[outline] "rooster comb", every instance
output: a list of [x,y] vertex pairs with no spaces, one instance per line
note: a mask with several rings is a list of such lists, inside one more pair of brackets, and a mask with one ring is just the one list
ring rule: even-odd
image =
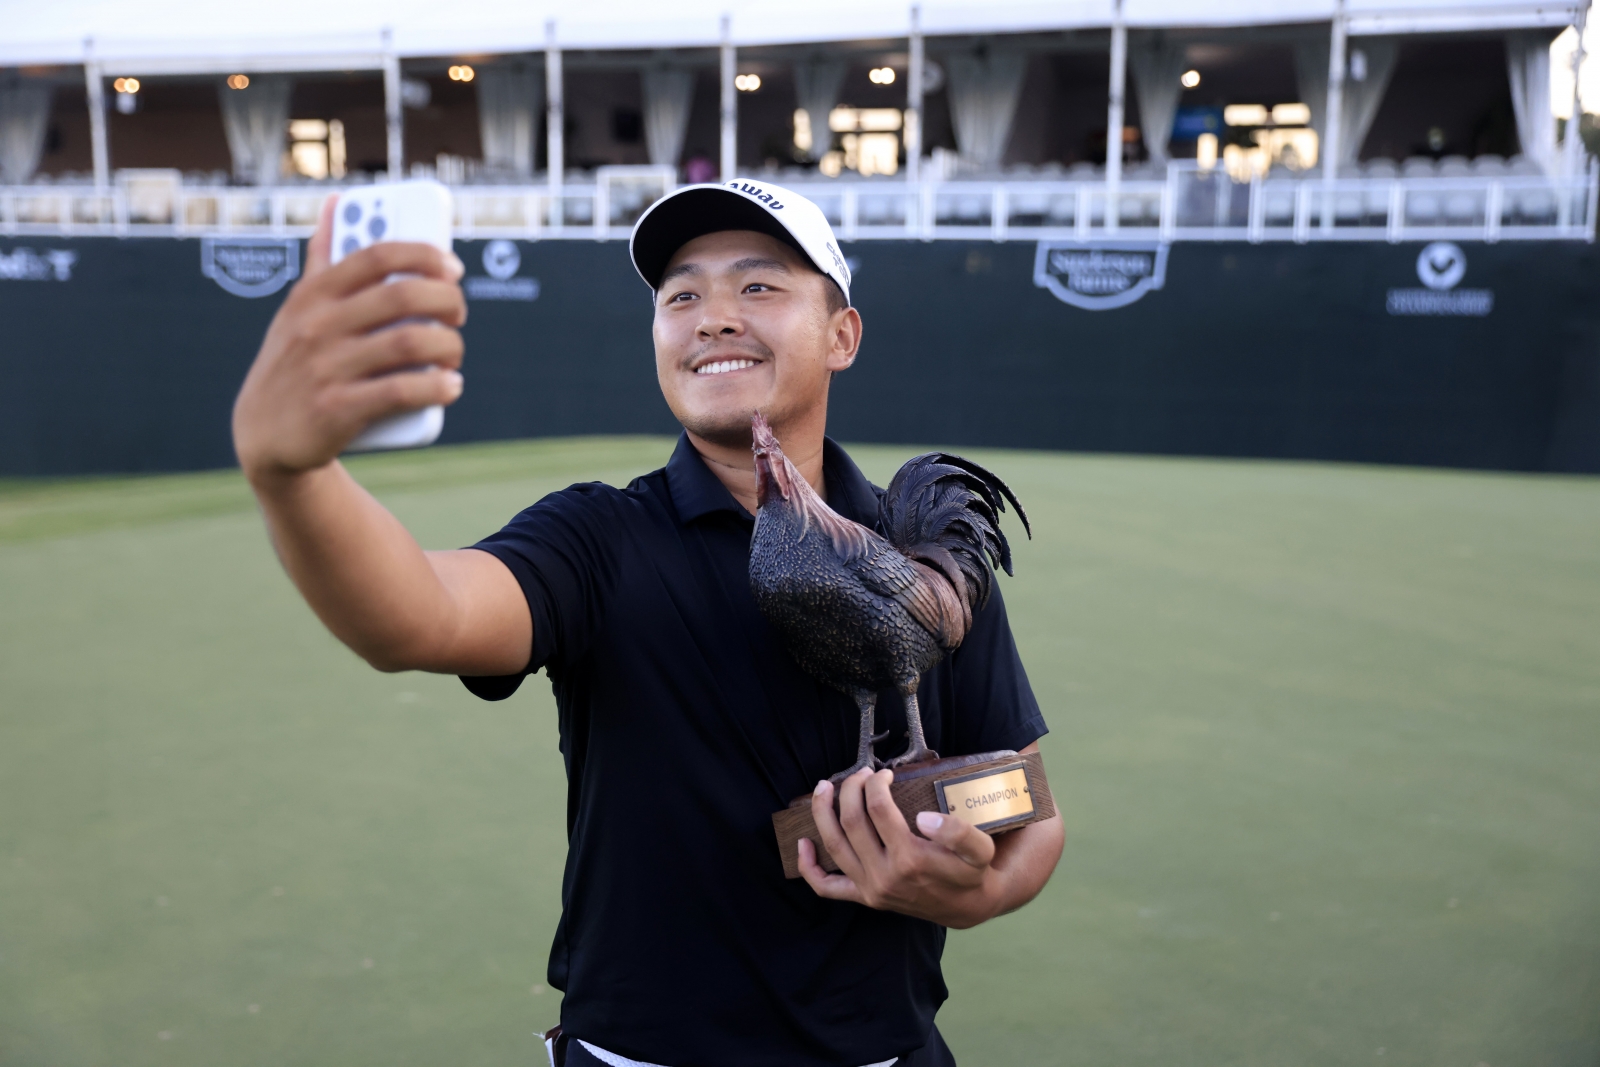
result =
[[760,411],[753,411],[751,422],[753,447],[758,450],[776,450],[781,452],[781,447],[767,420]]

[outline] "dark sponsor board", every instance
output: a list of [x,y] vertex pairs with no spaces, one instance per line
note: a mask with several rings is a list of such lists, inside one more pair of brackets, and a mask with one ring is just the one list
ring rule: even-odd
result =
[[[1421,245],[1181,244],[1140,254],[1164,256],[1165,283],[1124,306],[1094,311],[1066,303],[1036,281],[1039,249],[1034,242],[855,242],[844,250],[860,267],[852,295],[867,324],[861,358],[834,386],[831,431],[842,440],[1346,460],[1508,469],[1600,472],[1600,304],[1589,297],[1600,280],[1600,255],[1584,243],[1463,244],[1464,267],[1448,289],[1419,285]],[[232,400],[266,325],[287,289],[254,299],[234,296],[201,272],[199,240],[0,238],[0,317],[7,388],[0,391],[0,475],[197,469],[231,464],[228,424]],[[467,327],[466,394],[445,418],[444,442],[590,433],[671,432],[676,427],[656,387],[650,340],[651,301],[628,262],[625,242],[545,242],[488,250],[489,242],[461,242],[457,248],[479,290]],[[1057,276],[1078,270],[1088,290],[1114,288],[1113,269],[1134,285],[1152,277],[1123,250],[1111,257],[1064,256]],[[1482,314],[1393,314],[1390,290],[1416,289],[1482,309]],[[252,253],[233,260],[244,284],[279,276]],[[1436,255],[1435,282],[1456,272],[1450,256]],[[1458,294],[1492,293],[1488,305]]]

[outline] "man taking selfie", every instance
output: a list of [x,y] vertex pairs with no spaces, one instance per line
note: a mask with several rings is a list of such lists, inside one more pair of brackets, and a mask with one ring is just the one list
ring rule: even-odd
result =
[[[653,341],[659,386],[684,431],[668,464],[621,489],[590,482],[545,497],[469,550],[428,551],[338,463],[339,453],[374,420],[460,397],[465,311],[459,259],[425,244],[378,243],[329,266],[330,203],[307,250],[306,271],[274,319],[234,408],[235,446],[285,569],[325,626],[378,670],[453,673],[483,699],[507,698],[529,673],[544,669],[554,688],[567,773],[569,849],[548,981],[566,993],[553,1057],[564,1063],[690,1067],[931,1067],[955,1063],[933,1020],[947,993],[939,968],[946,927],[967,928],[1026,905],[1043,889],[1064,847],[1059,816],[994,838],[957,819],[922,813],[915,836],[889,795],[892,772],[863,770],[834,787],[825,779],[856,756],[857,706],[802,671],[756,608],[747,577],[757,488],[751,449],[751,413],[763,412],[795,467],[837,513],[870,527],[877,523],[878,492],[825,432],[830,379],[855,361],[863,335],[846,265],[823,213],[799,195],[754,181],[684,188],[658,202],[638,221],[630,248],[635,266],[654,295]],[[1033,751],[1045,730],[996,588],[959,649],[922,677],[919,693],[928,744],[947,756],[1007,749]],[[829,875],[801,841],[802,882],[785,880],[769,816],[809,790],[820,836],[842,871]],[[893,739],[906,731],[901,697],[888,689],[877,706]]]

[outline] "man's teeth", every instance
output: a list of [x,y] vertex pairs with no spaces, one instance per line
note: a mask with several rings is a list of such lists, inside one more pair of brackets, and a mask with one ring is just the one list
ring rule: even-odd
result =
[[757,361],[744,359],[720,361],[706,364],[696,369],[695,373],[704,375],[726,373],[755,366]]

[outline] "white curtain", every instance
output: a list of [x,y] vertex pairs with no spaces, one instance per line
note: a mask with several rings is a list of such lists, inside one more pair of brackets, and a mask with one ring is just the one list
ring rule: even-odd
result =
[[251,77],[248,87],[241,90],[229,89],[225,83],[219,84],[220,103],[226,138],[232,159],[234,178],[255,185],[273,185],[279,180],[289,115],[292,81],[288,77],[262,75]]
[[[1353,165],[1358,159],[1361,148],[1371,128],[1393,75],[1399,53],[1399,41],[1389,38],[1363,36],[1348,39],[1347,60],[1340,119],[1338,166]],[[1331,40],[1324,34],[1298,40],[1294,47],[1297,81],[1301,98],[1311,111],[1311,124],[1321,138],[1325,136],[1330,50]]]
[[695,79],[694,72],[685,68],[669,66],[650,66],[642,72],[644,128],[649,157],[652,164],[676,167],[681,157],[692,107]]
[[1330,55],[1330,40],[1327,34],[1315,34],[1296,39],[1293,46],[1297,87],[1300,99],[1310,110],[1311,124],[1321,138],[1324,131]]
[[1179,98],[1183,88],[1180,79],[1186,67],[1186,49],[1158,33],[1134,35],[1129,41],[1128,60],[1138,101],[1142,135],[1150,162],[1164,166],[1170,159],[1168,148]]
[[1550,48],[1553,36],[1544,30],[1509,33],[1505,41],[1510,88],[1519,139],[1523,154],[1540,166],[1547,175],[1558,171],[1558,152],[1550,96]]
[[846,65],[842,59],[822,59],[818,58],[796,64],[794,72],[798,107],[808,114],[813,144],[808,156],[813,160],[819,159],[831,147],[830,113],[838,102],[839,93],[846,71]]
[[1351,40],[1348,52],[1349,64],[1344,87],[1344,99],[1341,111],[1341,141],[1339,165],[1352,164],[1358,160],[1360,150],[1372,126],[1392,78],[1399,55],[1399,42],[1389,38],[1364,37]]
[[523,66],[486,66],[479,68],[476,75],[481,145],[486,171],[525,180],[532,178],[534,170],[537,118],[543,107],[543,71]]
[[981,169],[997,169],[1003,156],[1020,96],[1027,59],[1026,54],[990,48],[982,53],[950,55],[945,65],[948,74],[950,107],[954,130],[960,154]]
[[48,124],[52,91],[49,85],[15,79],[0,80],[0,184],[21,184],[27,182],[37,169],[41,158]]

